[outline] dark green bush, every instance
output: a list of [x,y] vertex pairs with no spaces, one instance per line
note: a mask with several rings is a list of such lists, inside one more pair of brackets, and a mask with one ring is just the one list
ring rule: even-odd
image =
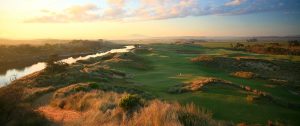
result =
[[119,105],[122,109],[126,110],[129,110],[134,108],[140,105],[141,105],[141,99],[138,95],[134,95],[128,94],[130,95],[127,95],[121,98],[120,103],[119,101]]
[[93,83],[89,85],[90,88],[95,89],[99,89],[101,87],[98,85],[99,84]]
[[55,73],[62,72],[66,71],[66,70],[69,65],[65,63],[61,62],[57,62],[50,64],[48,62],[47,66],[46,71],[51,73]]

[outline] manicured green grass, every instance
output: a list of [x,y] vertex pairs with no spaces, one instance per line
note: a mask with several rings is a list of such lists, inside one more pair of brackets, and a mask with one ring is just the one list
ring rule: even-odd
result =
[[[214,77],[230,81],[236,84],[240,84],[249,86],[254,89],[258,89],[272,94],[272,96],[279,98],[285,101],[300,103],[299,96],[292,94],[286,89],[280,86],[272,88],[264,86],[269,83],[263,80],[255,79],[243,79],[230,76],[229,72],[207,67],[203,65],[190,62],[190,59],[200,54],[190,54],[178,53],[177,50],[184,50],[199,51],[206,55],[222,55],[232,57],[237,56],[247,56],[264,59],[269,59],[276,56],[265,55],[215,48],[210,48],[193,45],[181,45],[159,44],[146,45],[154,50],[149,54],[136,54],[143,57],[153,66],[153,69],[144,71],[123,67],[116,67],[114,68],[134,76],[130,80],[139,85],[137,88],[148,92],[159,98],[171,101],[178,101],[182,103],[188,103],[192,102],[201,107],[208,109],[214,113],[214,118],[221,120],[232,121],[236,123],[245,122],[255,124],[264,124],[269,120],[287,121],[289,123],[295,125],[300,125],[300,120],[296,117],[300,117],[300,111],[285,108],[271,104],[258,104],[249,102],[246,100],[247,94],[233,89],[219,88],[212,88],[207,91],[200,91],[192,93],[175,94],[171,94],[167,92],[169,88],[176,85],[193,79],[197,77]],[[178,75],[187,75],[189,76],[178,77]],[[280,57],[278,58],[286,59],[286,57]]]

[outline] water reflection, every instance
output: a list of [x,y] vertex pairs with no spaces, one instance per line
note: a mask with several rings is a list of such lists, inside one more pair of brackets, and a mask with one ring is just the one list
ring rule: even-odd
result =
[[[0,87],[5,85],[8,84],[14,80],[15,80],[30,74],[44,69],[45,67],[46,69],[46,63],[44,62],[40,62],[35,64],[34,64],[30,66],[26,67],[22,70],[13,69],[7,70],[5,74],[1,75],[0,76]],[[101,53],[98,53],[81,57],[79,57],[75,58],[71,57],[61,60],[61,61],[66,63],[71,64],[75,63],[80,60],[88,60],[86,59],[102,56],[111,53],[118,53],[127,52],[134,48],[134,46],[125,46],[125,48],[119,49],[113,49],[109,51]]]

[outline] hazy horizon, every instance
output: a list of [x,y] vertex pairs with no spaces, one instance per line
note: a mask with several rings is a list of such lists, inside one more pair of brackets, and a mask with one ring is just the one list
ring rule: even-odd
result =
[[17,41],[30,41],[30,40],[34,41],[45,40],[45,41],[52,40],[68,41],[75,40],[100,40],[98,39],[107,40],[113,40],[111,41],[118,40],[150,40],[154,39],[161,40],[183,39],[187,39],[206,40],[245,40],[253,38],[259,38],[257,39],[264,38],[271,39],[278,38],[287,39],[293,38],[297,39],[300,38],[300,35],[286,35],[278,36],[270,35],[262,36],[256,35],[258,36],[253,35],[255,36],[139,36],[124,38],[91,38],[93,39],[87,38],[69,38],[65,39],[53,38],[23,38],[18,39],[14,38],[0,38],[0,40]]

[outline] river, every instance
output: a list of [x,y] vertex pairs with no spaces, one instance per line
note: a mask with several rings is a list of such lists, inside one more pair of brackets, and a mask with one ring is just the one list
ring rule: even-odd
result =
[[[13,81],[17,79],[21,78],[25,76],[41,70],[45,69],[47,65],[46,64],[45,62],[39,62],[37,63],[32,65],[24,68],[25,69],[20,70],[14,69],[10,69],[5,72],[5,74],[1,74],[0,77],[0,87],[4,86],[11,83]],[[93,54],[91,55],[83,56],[75,58],[71,57],[61,60],[60,61],[68,64],[72,64],[75,63],[80,60],[86,60],[90,58],[93,58],[103,56],[110,53],[119,53],[128,52],[133,49],[134,49],[134,46],[125,46],[124,48],[118,49],[113,49],[109,51],[100,53]]]

